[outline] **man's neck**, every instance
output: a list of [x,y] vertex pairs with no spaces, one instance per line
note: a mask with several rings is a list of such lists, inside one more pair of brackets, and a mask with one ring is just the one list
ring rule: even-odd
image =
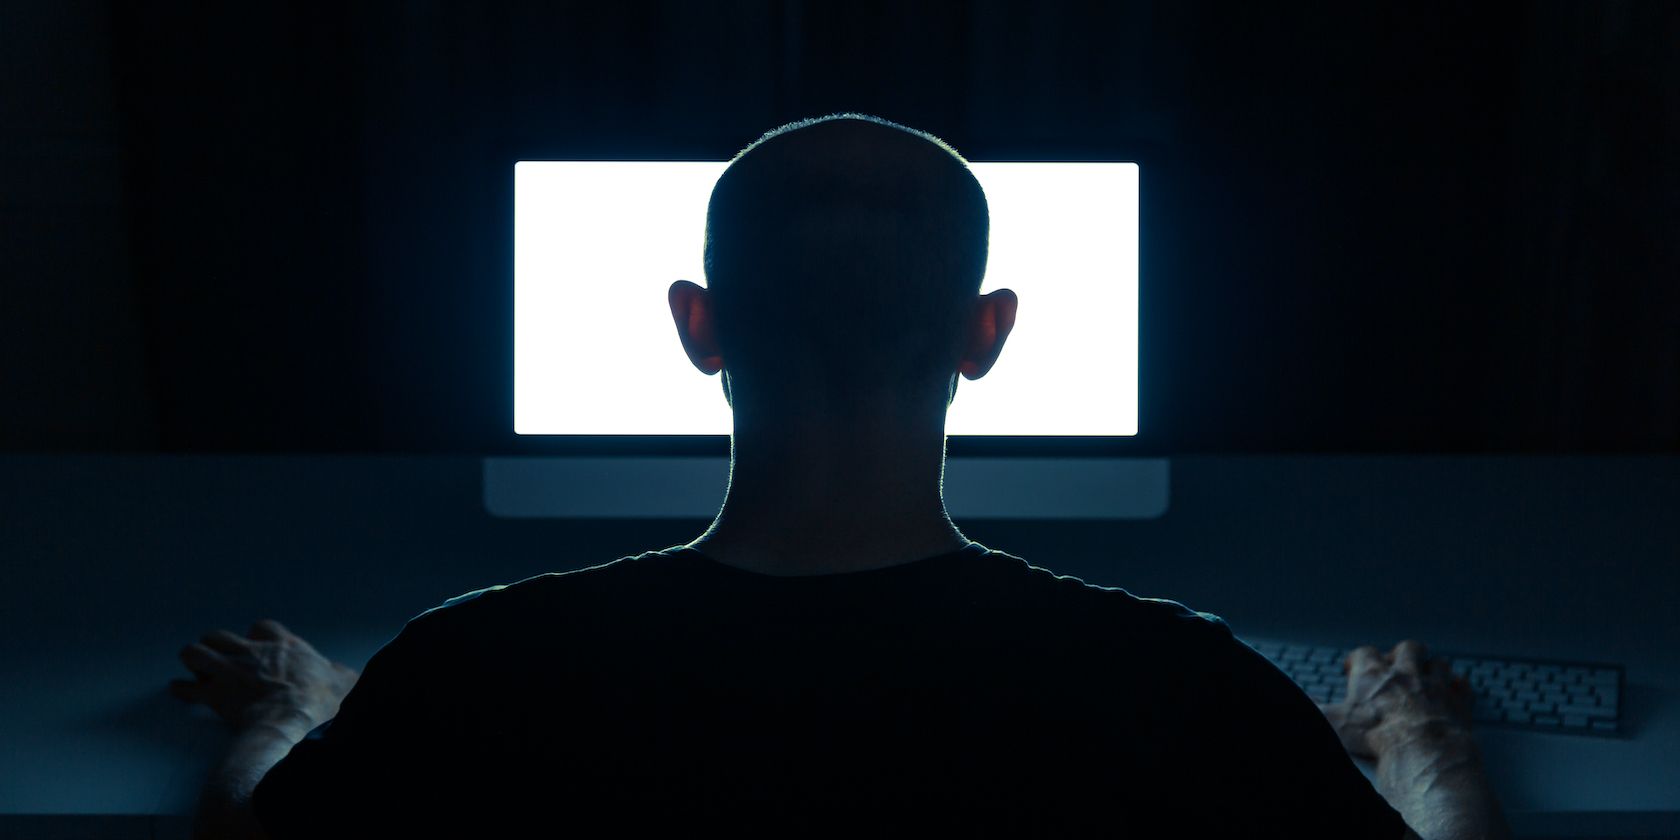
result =
[[869,439],[857,429],[803,429],[797,434],[743,435],[739,429],[733,439],[730,482],[725,504],[710,528],[690,546],[727,565],[771,575],[814,575],[853,572],[896,565],[958,550],[969,544],[945,512],[940,487],[944,457],[944,436],[940,425],[915,434]]

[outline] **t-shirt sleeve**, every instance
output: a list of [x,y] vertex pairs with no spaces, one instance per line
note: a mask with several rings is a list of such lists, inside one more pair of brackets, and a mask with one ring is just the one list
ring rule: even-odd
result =
[[1219,757],[1208,765],[1221,787],[1239,792],[1261,833],[1298,837],[1374,838],[1378,840],[1401,840],[1408,830],[1404,821],[1363,775],[1318,707],[1288,676],[1250,647],[1235,638],[1222,620],[1202,613],[1212,626],[1215,661],[1223,665],[1217,670],[1204,714]]
[[252,794],[251,811],[272,839],[347,835],[355,826],[380,826],[381,815],[410,814],[423,806],[426,780],[436,777],[438,762],[450,752],[440,740],[447,732],[448,701],[436,688],[456,675],[450,674],[449,656],[435,645],[433,619],[422,614],[370,659],[351,692],[342,701],[338,715],[315,729],[264,775]]

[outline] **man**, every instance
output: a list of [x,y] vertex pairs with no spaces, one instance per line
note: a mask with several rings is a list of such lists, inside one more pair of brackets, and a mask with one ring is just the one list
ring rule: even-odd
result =
[[[734,414],[730,486],[711,528],[688,545],[467,594],[417,617],[356,676],[273,622],[259,622],[245,638],[220,630],[181,652],[197,679],[173,684],[179,697],[210,704],[237,728],[233,750],[205,790],[199,829],[206,835],[314,836],[344,833],[629,833],[707,825],[739,834],[1069,834],[1376,837],[1498,837],[1504,832],[1467,730],[1464,686],[1412,641],[1386,655],[1364,647],[1349,657],[1349,701],[1323,711],[1215,617],[1052,574],[964,538],[943,509],[944,419],[961,377],[984,377],[1000,354],[1018,313],[1013,291],[979,294],[989,233],[985,197],[960,155],[932,136],[872,117],[840,115],[777,128],[743,151],[716,184],[707,213],[706,288],[678,280],[667,300],[682,345],[694,366],[720,380]],[[1347,751],[1376,759],[1382,795],[1357,771]]]

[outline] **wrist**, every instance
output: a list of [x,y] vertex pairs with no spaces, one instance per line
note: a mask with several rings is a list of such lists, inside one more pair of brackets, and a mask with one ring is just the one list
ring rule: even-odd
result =
[[1420,777],[1460,776],[1464,774],[1479,775],[1481,770],[1480,756],[1468,725],[1452,718],[1431,717],[1404,717],[1385,721],[1369,731],[1367,740],[1376,756],[1376,770],[1378,778],[1388,783],[1407,783]]
[[325,720],[321,714],[301,704],[286,702],[275,702],[255,705],[248,709],[235,728],[237,732],[246,732],[260,729],[277,731],[298,740]]
[[1509,836],[1494,793],[1482,767],[1480,756],[1467,722],[1449,717],[1416,715],[1386,720],[1369,731],[1367,738],[1377,756],[1375,787],[1399,813],[1418,836],[1427,837],[1505,838]]

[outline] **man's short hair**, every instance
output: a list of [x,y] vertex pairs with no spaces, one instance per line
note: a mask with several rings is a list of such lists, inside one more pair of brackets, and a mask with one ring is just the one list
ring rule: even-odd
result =
[[764,396],[814,389],[842,397],[919,388],[951,375],[960,356],[963,327],[986,268],[989,220],[985,196],[963,157],[937,137],[875,116],[844,113],[786,124],[765,134],[735,156],[712,192],[707,212],[704,269],[712,293],[725,365],[733,377]]

